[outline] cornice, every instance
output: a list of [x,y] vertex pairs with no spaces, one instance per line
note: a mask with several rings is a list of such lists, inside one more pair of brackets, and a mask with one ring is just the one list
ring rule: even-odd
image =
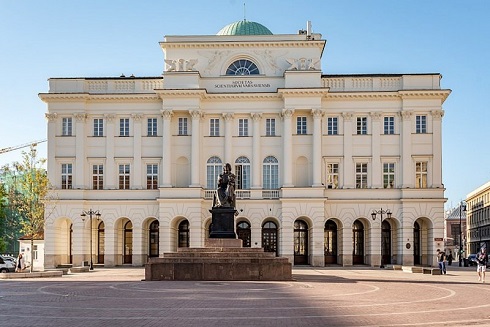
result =
[[163,99],[166,97],[179,97],[183,98],[196,97],[202,99],[204,99],[206,94],[206,89],[155,89],[154,91],[159,98]]
[[399,94],[402,99],[424,98],[437,98],[441,99],[441,102],[444,103],[444,102],[450,94],[452,90],[446,89],[441,89],[437,90],[402,90],[398,91]]
[[285,96],[319,96],[326,97],[329,93],[329,89],[327,88],[290,88],[284,89],[286,88],[280,88],[277,93],[284,97]]
[[44,102],[66,101],[87,101],[90,97],[91,96],[87,93],[39,93],[38,95],[40,99]]
[[277,93],[221,93],[219,94],[213,93],[209,94],[206,94],[205,99],[212,100],[228,100],[232,99],[243,100],[250,99],[248,100],[275,99],[279,99],[279,97]]
[[344,98],[353,99],[359,99],[363,100],[363,99],[386,98],[399,98],[399,95],[395,92],[376,92],[369,91],[365,92],[329,92],[325,96],[325,98],[330,99],[346,99]]
[[176,42],[174,43],[160,42],[161,47],[165,49],[176,48],[199,49],[214,49],[218,48],[222,49],[245,48],[257,47],[272,48],[297,47],[306,48],[323,48],[325,41],[323,40],[308,40],[300,41],[294,40],[296,41],[250,41],[246,42],[240,41],[214,42]]
[[43,102],[55,102],[78,101],[129,101],[127,100],[136,101],[154,101],[159,100],[158,96],[154,94],[133,93],[129,94],[101,94],[79,93],[40,93],[39,96]]

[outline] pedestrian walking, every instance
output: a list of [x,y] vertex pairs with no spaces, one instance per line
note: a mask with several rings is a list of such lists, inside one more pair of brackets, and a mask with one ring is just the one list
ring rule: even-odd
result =
[[437,249],[437,259],[439,267],[441,274],[446,274],[446,267],[445,263],[446,257],[444,252],[439,249]]
[[18,258],[17,256],[16,267],[15,272],[22,272],[25,268],[25,262],[22,253],[19,253]]
[[453,259],[452,252],[453,251],[450,251],[447,257],[448,265],[451,266],[452,264]]
[[478,281],[485,283],[485,277],[486,267],[488,260],[487,252],[486,250],[486,246],[482,246],[479,253],[478,253],[476,257],[477,263],[477,267]]

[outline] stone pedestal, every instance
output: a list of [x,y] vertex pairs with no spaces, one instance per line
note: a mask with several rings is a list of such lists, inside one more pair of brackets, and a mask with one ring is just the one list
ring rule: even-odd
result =
[[234,225],[235,209],[231,207],[213,207],[210,211],[212,214],[212,222],[210,234],[209,238],[215,238],[228,239],[226,238],[237,239],[235,232]]
[[169,253],[164,253],[163,257],[149,259],[145,266],[145,281],[170,280],[229,281],[279,281],[292,280],[292,266],[288,259],[283,257],[275,257],[275,253],[264,252],[262,248],[242,248],[240,239],[208,239],[205,248],[179,248],[177,252]]

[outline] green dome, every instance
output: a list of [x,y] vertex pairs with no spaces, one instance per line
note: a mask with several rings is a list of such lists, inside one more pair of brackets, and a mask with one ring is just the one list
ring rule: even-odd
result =
[[216,35],[273,35],[273,33],[266,27],[261,24],[254,22],[244,20],[242,21],[238,21],[225,26]]

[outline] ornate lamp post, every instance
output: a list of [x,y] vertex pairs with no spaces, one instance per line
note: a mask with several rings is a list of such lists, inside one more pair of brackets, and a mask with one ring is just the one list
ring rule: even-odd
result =
[[371,214],[373,221],[377,219],[376,218],[378,214],[380,215],[381,237],[380,236],[381,242],[381,250],[380,248],[381,253],[380,264],[380,268],[384,268],[383,261],[383,229],[382,225],[383,219],[383,214],[386,214],[388,219],[391,218],[391,212],[389,209],[385,210],[383,210],[382,208],[379,210],[373,210],[373,212]]
[[96,216],[97,220],[99,219],[101,215],[99,210],[94,210],[90,209],[87,211],[82,211],[81,218],[82,216],[82,221],[85,221],[85,218],[88,214],[90,221],[90,268],[88,269],[93,270],[94,268],[93,264],[92,245],[92,226],[93,228],[92,220],[93,216]]
[[466,203],[463,201],[461,201],[459,208],[459,219],[460,217],[459,226],[459,267],[463,266],[462,265],[462,257],[463,253],[462,244],[462,211],[465,212],[466,212]]

